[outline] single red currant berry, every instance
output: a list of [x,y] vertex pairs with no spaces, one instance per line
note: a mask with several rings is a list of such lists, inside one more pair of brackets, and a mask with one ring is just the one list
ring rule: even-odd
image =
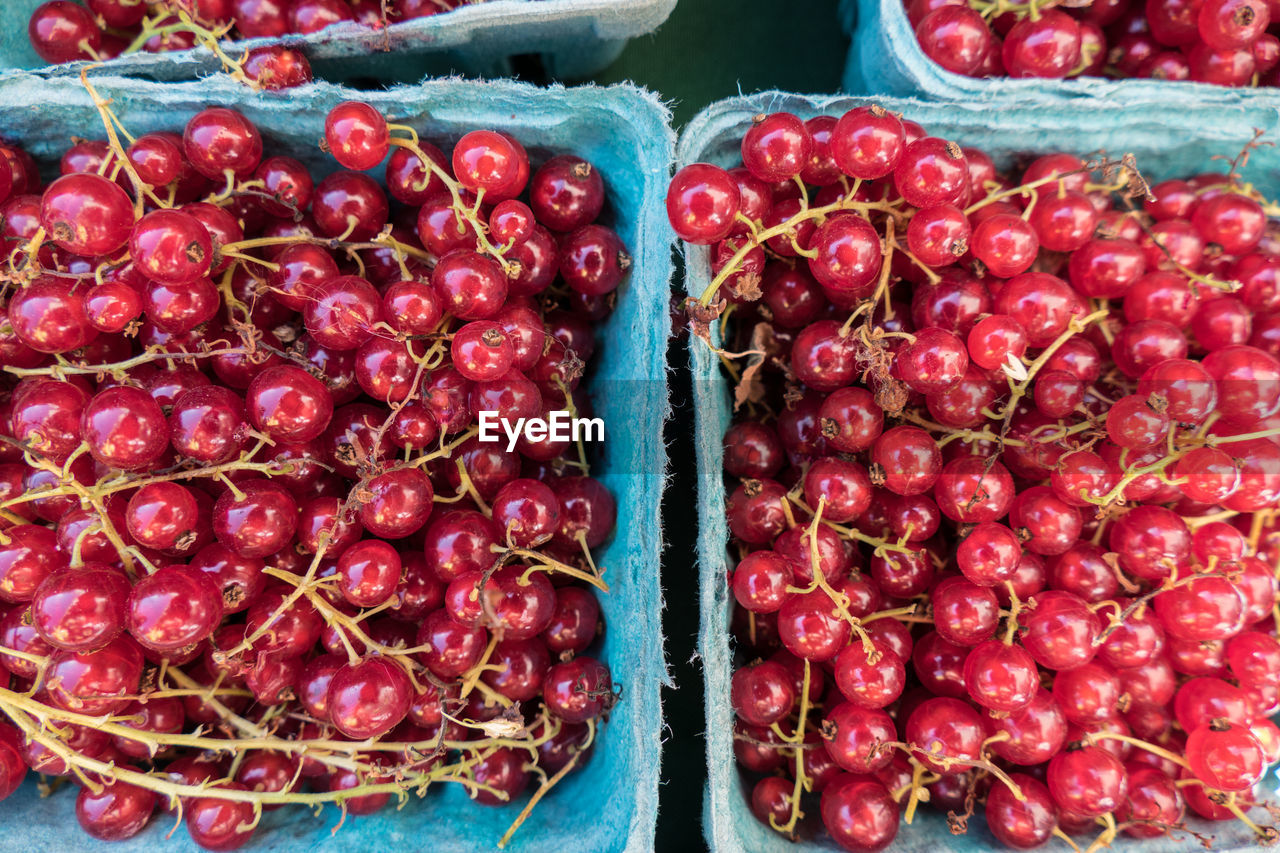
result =
[[332,108],[325,119],[325,141],[331,154],[344,168],[359,171],[371,169],[381,163],[390,148],[388,127],[385,119],[377,109],[365,103],[356,101],[346,101]]
[[[193,841],[205,849],[221,851],[238,849],[249,841],[258,822],[258,817],[253,803],[246,800],[234,800],[208,796],[192,799],[183,805],[187,829]],[[218,787],[235,790],[247,790],[246,786],[236,782],[219,782]]]
[[225,180],[227,170],[239,178],[249,177],[258,166],[262,155],[262,140],[257,128],[237,111],[221,107],[213,107],[203,110],[187,122],[183,138],[183,148],[188,161],[199,173],[212,180]]
[[[431,513],[434,494],[430,479],[421,469],[405,467],[384,472],[368,481],[357,515],[359,522],[373,535],[390,539],[398,539],[411,535],[425,525]],[[495,512],[495,522],[499,518]]]
[[964,674],[966,689],[974,701],[996,713],[1013,713],[1030,707],[1040,690],[1035,661],[1025,649],[1015,643],[1007,645],[999,639],[989,639],[974,647],[965,659]]
[[376,288],[364,279],[354,276],[342,276],[328,280],[316,288],[304,308],[304,319],[307,330],[320,346],[334,350],[350,350],[358,347],[372,336],[374,325],[382,319],[382,299]]
[[1017,22],[1007,34],[1002,47],[1003,65],[1010,77],[1038,77],[1063,78],[1079,63],[1081,44],[1081,26],[1075,19],[1058,9],[1051,9],[1034,19],[1029,16]]
[[129,597],[127,624],[129,632],[143,647],[159,652],[172,652],[198,643],[211,635],[223,617],[223,596],[210,575],[196,568],[176,565],[165,567],[139,580]]
[[1017,536],[1007,526],[993,522],[984,522],[979,524],[960,542],[956,551],[956,560],[961,571],[969,581],[980,586],[992,586],[1011,579],[1017,570],[1022,554],[1022,548]]
[[68,0],[52,0],[39,6],[32,13],[28,23],[28,36],[33,49],[45,62],[56,64],[97,58],[97,52],[102,46],[102,33],[89,10]]
[[968,366],[968,351],[963,342],[953,333],[937,328],[928,328],[915,332],[915,339],[899,350],[894,361],[894,367],[899,377],[913,389],[924,394],[932,394],[947,390],[962,379]]
[[87,403],[82,416],[81,433],[94,459],[107,466],[129,471],[146,469],[163,455],[169,444],[169,428],[162,411],[151,395],[140,389],[129,386],[115,386],[99,392]]
[[971,230],[970,223],[961,210],[954,205],[944,204],[917,211],[908,224],[907,235],[908,248],[916,258],[926,265],[937,268],[947,266],[956,262],[969,250]]
[[932,436],[918,427],[899,426],[886,431],[872,444],[871,453],[873,483],[883,481],[884,487],[896,494],[905,496],[921,494],[927,491],[935,484],[942,469],[942,454]]
[[303,443],[320,437],[328,426],[334,412],[334,401],[329,389],[319,380],[303,369],[290,365],[281,365],[268,368],[255,376],[246,393],[245,408],[255,427],[278,441]]
[[790,713],[796,698],[790,672],[780,664],[772,661],[766,661],[753,665],[741,667],[733,673],[730,702],[737,716],[749,725],[768,726],[784,718]]
[[74,254],[90,257],[106,255],[119,249],[127,242],[134,225],[133,204],[128,195],[118,184],[96,174],[80,173],[67,175],[56,180],[43,192],[40,204],[40,224],[53,242],[60,247]]
[[924,208],[938,204],[958,202],[968,182],[967,165],[962,150],[956,143],[932,137],[927,137],[911,143],[904,149],[894,171],[894,185],[905,200],[914,207]]
[[538,169],[530,182],[529,205],[538,222],[556,232],[568,232],[594,221],[601,211],[605,198],[604,182],[598,169],[582,158],[571,155],[560,155],[549,160]]
[[1012,477],[1007,468],[998,462],[971,456],[957,458],[946,464],[938,476],[934,488],[935,501],[944,515],[957,522],[976,523],[998,520],[1005,515],[1013,501],[1014,489]]
[[774,113],[756,116],[743,138],[741,145],[743,164],[755,177],[768,183],[775,183],[795,177],[808,163],[812,149],[812,138],[803,122],[791,113]]
[[890,845],[898,832],[900,808],[884,784],[860,770],[855,773],[840,774],[822,790],[820,806],[823,824],[833,839],[847,850],[870,851],[882,850]]
[[948,5],[933,9],[915,27],[916,38],[925,54],[948,71],[968,76],[978,76],[987,54],[991,51],[994,39],[991,30],[982,16],[965,5]]
[[401,722],[408,712],[412,693],[412,685],[403,667],[391,660],[379,657],[372,657],[339,668],[332,675],[326,700],[330,719],[343,735],[356,740],[377,737],[389,731]]
[[80,652],[99,649],[119,635],[124,626],[125,602],[129,594],[128,580],[122,572],[103,564],[88,564],[80,567],[64,569],[51,575],[40,584],[32,601],[30,611],[32,623],[42,639],[54,648]]
[[737,225],[736,218],[742,203],[737,184],[731,176],[721,168],[706,163],[695,163],[681,169],[675,176],[669,186],[666,201],[668,217],[678,237],[690,243],[707,245],[718,242],[728,236]]
[[208,274],[213,257],[212,242],[208,231],[200,221],[190,214],[174,210],[157,210],[142,217],[133,227],[129,241],[131,256],[138,270],[152,280],[168,285],[188,285]]
[[467,249],[458,249],[441,257],[433,270],[431,280],[432,288],[440,299],[442,308],[462,320],[490,319],[500,311],[507,298],[508,281],[500,266],[492,258]]
[[987,826],[998,841],[1013,849],[1031,849],[1043,845],[1059,826],[1057,807],[1047,786],[1036,778],[1022,773],[1012,773],[1009,778],[1017,786],[1022,796],[1015,796],[1010,787],[1001,782],[994,783],[989,794],[986,807]]
[[184,550],[195,541],[200,520],[197,500],[189,489],[174,482],[157,482],[145,485],[138,489],[129,500],[125,515],[128,535],[138,544],[157,550]]
[[1185,754],[1192,771],[1208,788],[1229,793],[1247,791],[1260,781],[1266,769],[1266,761],[1261,745],[1247,727],[1229,723],[1217,723],[1198,727],[1188,737],[1185,748]]
[[259,479],[241,482],[218,498],[213,509],[213,529],[219,542],[241,557],[264,557],[274,555],[285,547],[293,538],[298,519],[297,503],[285,488],[269,481]]
[[549,669],[543,683],[543,697],[548,709],[559,718],[570,723],[582,723],[598,717],[612,706],[615,700],[611,673],[606,665],[590,657],[580,656],[570,661],[556,664]]
[[1004,279],[1026,271],[1035,260],[1039,249],[1039,241],[1035,231],[1029,223],[1020,216],[1012,214],[998,214],[985,219],[975,227],[969,246],[973,255],[987,267],[991,274]]
[[104,781],[93,787],[87,786],[81,788],[76,801],[76,818],[82,829],[94,838],[106,841],[120,841],[137,835],[149,822],[158,799],[154,792],[122,781]]
[[605,226],[592,224],[584,226],[564,236],[560,242],[560,275],[574,292],[587,296],[599,297],[616,290],[631,266],[631,257],[616,232]]
[[1170,427],[1169,419],[1167,415],[1152,408],[1149,401],[1136,394],[1126,396],[1117,401],[1108,412],[1107,423],[1107,434],[1115,444],[1124,448],[1139,450],[1153,447],[1163,441]]
[[899,117],[878,106],[858,107],[845,113],[838,121],[831,134],[830,147],[832,157],[840,171],[851,178],[869,180],[884,178],[894,172],[906,143],[903,122]]

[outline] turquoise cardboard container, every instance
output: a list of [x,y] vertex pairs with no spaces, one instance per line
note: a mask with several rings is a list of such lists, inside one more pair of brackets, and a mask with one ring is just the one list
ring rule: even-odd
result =
[[[341,81],[367,77],[382,82],[414,82],[426,75],[439,76],[455,73],[486,77],[511,76],[513,55],[540,54],[547,72],[555,79],[580,79],[592,76],[619,56],[628,38],[654,31],[669,16],[677,0],[486,0],[446,13],[399,23],[379,32],[352,24],[335,25],[313,35],[237,41],[226,45],[229,54],[268,44],[279,43],[302,48],[312,63],[315,78]],[[221,70],[221,63],[208,49],[159,54],[138,53],[107,62],[109,73],[163,80],[193,79]],[[0,5],[0,69],[39,69],[46,65],[31,47],[26,29],[30,15],[44,0],[5,0]],[[65,68],[47,68],[48,73],[67,73]]]
[[[1144,175],[1153,180],[1206,172],[1211,155],[1235,156],[1252,137],[1255,126],[1275,133],[1280,122],[1274,109],[1215,106],[1211,112],[1194,106],[1158,111],[1116,113],[1095,102],[1081,101],[1079,110],[1030,106],[993,112],[981,103],[935,103],[893,98],[814,97],[772,92],[724,100],[710,106],[684,128],[677,151],[677,168],[696,161],[728,166],[740,164],[740,139],[755,114],[789,110],[804,119],[821,114],[839,116],[852,107],[874,103],[919,122],[933,135],[982,148],[1004,167],[1021,155],[1065,151],[1086,154],[1103,149],[1115,156],[1133,152]],[[725,515],[722,437],[732,419],[731,387],[722,374],[718,358],[700,341],[690,336],[695,410],[699,500],[700,657],[704,668],[706,694],[708,782],[704,803],[704,835],[716,853],[807,853],[840,849],[825,835],[795,844],[758,822],[750,812],[749,793],[735,762],[732,744],[733,713],[728,699],[734,656],[729,629],[733,598],[729,585],[728,532]],[[980,816],[970,820],[967,835],[951,836],[943,816],[922,806],[911,826],[902,826],[888,853],[975,853],[1004,849],[990,834]],[[1243,176],[1271,195],[1280,189],[1280,151],[1265,147],[1254,151]],[[1251,832],[1240,823],[1191,822],[1195,829],[1216,836],[1215,851],[1257,850]],[[708,248],[685,245],[687,294],[697,297],[711,281]],[[1196,842],[1163,839],[1141,842],[1124,837],[1111,848],[1132,853],[1168,853],[1195,848]],[[1274,774],[1268,785],[1276,789]]]
[[[187,118],[210,104],[234,106],[260,127],[267,152],[293,155],[326,172],[337,167],[318,145],[329,108],[356,96],[445,148],[467,131],[482,128],[510,131],[522,141],[536,164],[558,153],[578,153],[600,169],[607,184],[609,219],[633,254],[632,272],[618,291],[617,309],[598,330],[598,353],[587,384],[595,415],[604,419],[606,436],[593,472],[615,495],[619,522],[611,541],[596,554],[613,592],[599,597],[608,627],[599,651],[623,692],[585,767],[569,776],[538,804],[507,850],[641,853],[652,849],[657,808],[662,719],[659,688],[668,681],[663,652],[659,571],[661,552],[660,500],[667,461],[661,432],[667,412],[666,349],[672,236],[662,206],[674,141],[667,110],[654,95],[633,86],[541,89],[511,82],[438,81],[381,92],[357,93],[329,84],[312,84],[283,96],[253,92],[222,77],[188,84],[163,84],[96,76],[94,82],[132,133],[182,129]],[[375,815],[351,818],[331,837],[340,814],[330,805],[317,817],[304,807],[267,812],[249,851],[424,851],[447,853],[493,850],[523,803],[494,808],[473,804],[459,785],[443,785],[397,812],[392,804]],[[80,831],[74,815],[76,785],[41,800],[31,778],[18,793],[0,803],[0,853],[43,851],[197,851],[181,826],[166,843],[173,820],[159,813],[144,833],[125,843],[99,843]],[[14,74],[0,80],[0,124],[7,139],[23,145],[40,160],[53,162],[72,137],[102,138],[103,126],[78,80]]]
[[974,78],[949,72],[925,55],[908,20],[902,0],[841,0],[841,22],[852,37],[843,84],[844,91],[856,94],[881,94],[961,102],[971,100],[1011,100],[1069,106],[1075,99],[1092,97],[1109,99],[1113,112],[1120,106],[1153,103],[1170,105],[1196,99],[1208,104],[1236,105],[1256,103],[1280,103],[1272,88],[1234,88],[1202,83],[1090,77],[1067,79]]

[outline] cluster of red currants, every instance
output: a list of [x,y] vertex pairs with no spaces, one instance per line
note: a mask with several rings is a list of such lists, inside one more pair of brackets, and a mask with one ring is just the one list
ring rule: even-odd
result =
[[71,0],[51,0],[37,7],[28,22],[30,43],[41,58],[55,64],[84,60],[102,61],[141,51],[153,53],[188,50],[201,44],[214,50],[229,69],[263,88],[280,89],[311,82],[311,67],[302,51],[277,45],[255,48],[243,59],[224,53],[218,43],[225,38],[279,38],[292,34],[307,35],[344,22],[379,30],[395,23],[451,11],[463,0],[242,0],[83,0],[83,5]]
[[1130,159],[1089,163],[1063,152],[1039,157],[1009,178],[983,152],[928,135],[920,126],[872,105],[804,121],[789,113],[759,115],[741,140],[742,167],[693,164],[676,173],[667,200],[671,223],[684,241],[708,246],[714,280],[689,306],[694,332],[711,344],[713,322],[726,331],[722,359],[737,382],[739,418],[724,435],[724,468],[734,484],[726,507],[737,563],[729,577],[740,661],[731,684],[736,759],[754,780],[750,805],[761,822],[793,836],[812,807],[835,842],[852,851],[882,850],[923,802],[947,812],[956,833],[981,804],[994,837],[1019,849],[1092,831],[1103,845],[1121,833],[1141,838],[1179,832],[1186,809],[1212,821],[1237,818],[1271,840],[1254,787],[1280,756],[1280,648],[1277,603],[1280,538],[1280,232],[1235,170],[1147,186]]
[[[465,134],[447,155],[360,101],[331,110],[322,144],[346,169],[316,180],[299,160],[265,155],[258,129],[238,111],[212,106],[189,119],[183,132],[129,137],[93,87],[107,139],[75,142],[61,159],[61,176],[44,187],[31,159],[14,145],[0,146],[0,230],[7,248],[0,283],[0,714],[0,795],[8,796],[31,770],[81,782],[76,815],[91,836],[120,840],[141,831],[158,805],[180,812],[197,844],[225,851],[248,841],[264,808],[337,801],[348,814],[366,814],[444,780],[463,784],[478,803],[508,802],[532,783],[544,791],[583,763],[616,694],[608,667],[590,654],[602,627],[594,589],[609,589],[590,554],[611,536],[617,508],[577,442],[523,437],[513,450],[478,438],[480,412],[511,420],[587,410],[580,380],[630,260],[617,234],[595,222],[607,200],[601,173],[579,156],[556,155],[535,169],[513,136],[483,129]],[[365,173],[386,161],[385,188]]]
[[1275,6],[1270,0],[1095,0],[1056,7],[1051,4],[974,0],[908,0],[906,15],[925,54],[948,71],[972,77],[1058,78],[1092,76],[1194,81],[1234,87],[1280,85],[1280,38],[1268,31]]

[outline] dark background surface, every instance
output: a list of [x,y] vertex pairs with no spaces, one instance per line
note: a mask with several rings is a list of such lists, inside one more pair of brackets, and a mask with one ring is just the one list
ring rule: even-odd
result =
[[[660,93],[671,105],[676,132],[710,102],[738,94],[771,89],[809,93],[838,92],[848,44],[836,16],[837,0],[681,0],[669,20],[653,35],[632,40],[618,61],[593,79],[602,84],[629,80]],[[677,334],[669,346],[672,415],[665,432],[672,473],[662,505],[666,545],[662,569],[666,603],[663,625],[670,671],[676,689],[664,691],[665,737],[656,850],[685,851],[704,849],[701,818],[705,773],[703,682],[695,657],[698,626],[694,430],[686,337]],[[672,288],[682,290],[682,269],[677,269]]]

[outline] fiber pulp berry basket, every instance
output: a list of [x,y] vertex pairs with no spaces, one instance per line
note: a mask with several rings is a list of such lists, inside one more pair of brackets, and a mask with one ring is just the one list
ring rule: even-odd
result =
[[[315,34],[245,40],[228,45],[230,53],[277,42],[302,48],[312,63],[316,78],[339,80],[366,77],[382,81],[414,82],[428,74],[439,75],[455,72],[487,77],[510,76],[513,55],[540,54],[546,70],[557,79],[578,79],[591,76],[617,58],[629,38],[654,31],[669,16],[677,0],[483,0],[443,14],[410,20],[380,31],[349,24],[335,25]],[[137,53],[111,61],[107,66],[112,73],[164,80],[192,79],[221,69],[218,59],[207,48],[164,54]],[[38,69],[46,64],[31,48],[26,30],[30,15],[44,0],[5,0],[0,5],[0,68]]]
[[1172,82],[1141,79],[1114,80],[1096,77],[1065,79],[974,78],[949,72],[925,55],[906,16],[903,0],[841,0],[840,19],[852,38],[842,88],[849,93],[899,95],[951,101],[1006,99],[1064,105],[1080,97],[1105,98],[1114,105],[1149,103],[1180,103],[1193,98],[1218,105],[1231,105],[1274,102],[1267,89],[1232,88],[1193,82]]
[[[1215,107],[1211,113],[1188,107],[1170,111],[1115,112],[1098,103],[1084,102],[1078,111],[1029,106],[995,112],[977,103],[928,103],[914,100],[837,97],[816,98],[773,92],[723,100],[702,111],[683,131],[677,153],[677,166],[706,161],[727,167],[740,163],[740,139],[756,114],[788,110],[804,119],[821,114],[839,116],[852,107],[874,103],[921,123],[931,134],[981,148],[1005,166],[1020,154],[1068,151],[1084,154],[1104,149],[1114,156],[1133,152],[1144,175],[1154,180],[1203,172],[1212,155],[1235,156],[1259,127],[1275,135],[1280,123],[1274,108]],[[729,588],[722,436],[731,422],[731,388],[720,371],[718,358],[700,340],[691,337],[699,493],[699,572],[701,619],[699,647],[705,674],[709,784],[704,805],[704,832],[712,850],[728,853],[777,853],[839,848],[827,837],[794,844],[757,821],[749,808],[750,790],[742,782],[733,753],[733,714],[728,697],[734,660],[729,628],[733,597]],[[911,827],[902,827],[889,853],[925,851],[984,851],[1002,848],[980,820],[970,820],[968,835],[952,837],[941,815],[921,809]],[[1244,175],[1270,196],[1280,189],[1280,150],[1263,147],[1254,151]],[[1228,824],[1198,824],[1196,828],[1216,837],[1215,850],[1240,851],[1256,849],[1251,832],[1234,820]],[[708,247],[686,246],[687,293],[697,297],[711,281]],[[1113,847],[1137,853],[1161,853],[1188,848],[1194,842],[1161,840],[1139,842],[1123,836]],[[1276,788],[1274,775],[1266,784]]]
[[[579,154],[600,168],[605,179],[612,222],[634,257],[631,273],[618,292],[617,309],[598,331],[600,353],[588,388],[596,416],[604,419],[606,437],[593,472],[616,496],[619,523],[611,541],[598,556],[613,592],[599,596],[608,628],[600,652],[623,692],[587,764],[541,800],[508,848],[518,851],[644,851],[652,848],[657,804],[661,719],[659,688],[666,677],[660,621],[662,603],[658,571],[661,547],[659,508],[665,465],[662,425],[667,411],[665,351],[671,237],[661,206],[674,142],[666,111],[655,96],[631,86],[546,90],[514,83],[443,81],[373,93],[357,93],[332,85],[315,84],[293,90],[287,98],[255,93],[226,79],[184,84],[159,84],[96,76],[93,82],[132,133],[182,128],[187,118],[210,104],[234,106],[260,127],[268,149],[290,154],[325,172],[337,167],[318,147],[328,109],[356,96],[376,107],[392,121],[414,126],[425,138],[445,146],[473,128],[509,131],[525,144],[536,163],[563,151]],[[267,851],[423,850],[460,853],[493,848],[521,807],[475,806],[457,785],[440,789],[398,811],[391,807],[369,817],[351,818],[330,838],[339,813],[330,806],[317,817],[301,807],[268,812],[249,849]],[[98,138],[103,127],[79,81],[12,74],[0,81],[0,121],[7,137],[47,163],[72,136]],[[73,785],[42,800],[32,780],[0,806],[0,851],[61,850],[197,850],[181,828],[165,843],[171,823],[159,814],[145,832],[126,843],[98,843],[78,829]]]

